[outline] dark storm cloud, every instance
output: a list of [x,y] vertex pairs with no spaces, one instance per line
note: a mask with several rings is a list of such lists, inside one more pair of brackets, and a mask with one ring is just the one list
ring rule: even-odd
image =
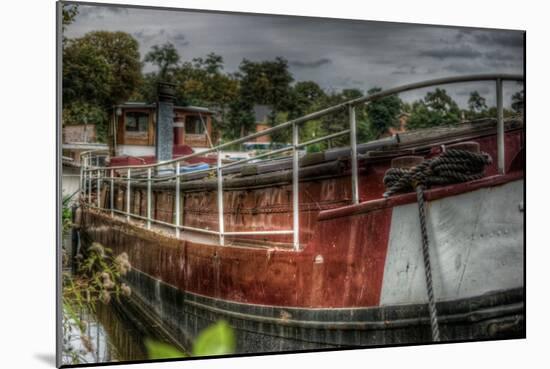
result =
[[472,92],[476,91],[482,96],[490,94],[493,90],[487,85],[486,84],[482,85],[474,86],[477,88],[471,88],[473,87],[469,86],[466,88],[461,89],[457,89],[456,94],[456,95],[469,97]]
[[121,7],[105,7],[83,6],[78,6],[78,16],[84,18],[93,18],[104,19],[105,16],[112,15],[128,15],[128,9]]
[[392,74],[397,75],[413,75],[417,73],[417,67],[413,65],[399,65],[395,70],[391,72]]
[[185,46],[189,45],[189,42],[185,34],[180,32],[176,32],[172,37],[172,40],[173,38],[175,44],[181,46]]
[[521,32],[511,31],[489,31],[486,33],[476,33],[474,37],[477,42],[482,45],[497,46],[516,48],[523,48],[523,35]]
[[331,63],[332,62],[330,59],[326,58],[322,58],[317,60],[307,62],[303,61],[295,60],[289,61],[289,65],[298,68],[317,68]]
[[523,55],[518,53],[506,53],[501,50],[495,50],[488,52],[484,53],[484,56],[489,59],[496,60],[494,59],[501,60],[510,60],[514,61],[522,59]]
[[142,29],[131,34],[139,41],[145,42],[149,42],[162,36],[165,32],[163,29],[158,30],[146,29]]
[[454,62],[443,66],[442,67],[444,70],[452,72],[455,74],[464,74],[475,73],[475,70],[479,68],[477,66],[466,63],[458,63]]
[[483,54],[480,51],[476,50],[471,47],[447,47],[440,49],[434,49],[424,50],[419,52],[419,56],[428,57],[443,60],[452,58],[457,59],[461,59],[466,58],[466,59],[479,57]]

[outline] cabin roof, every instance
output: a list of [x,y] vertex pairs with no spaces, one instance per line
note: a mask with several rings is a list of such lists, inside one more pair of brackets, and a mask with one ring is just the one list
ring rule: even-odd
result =
[[[113,108],[149,108],[153,109],[157,107],[155,103],[150,104],[143,102],[125,102],[125,103],[114,105]],[[193,106],[192,105],[184,106],[175,105],[174,108],[175,109],[185,110],[191,112],[198,112],[208,114],[213,114],[214,112],[205,107]]]

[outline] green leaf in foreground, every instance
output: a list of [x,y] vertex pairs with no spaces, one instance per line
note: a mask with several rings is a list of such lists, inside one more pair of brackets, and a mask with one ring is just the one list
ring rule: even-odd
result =
[[215,324],[210,326],[201,332],[201,333],[197,338],[193,346],[193,356],[218,355],[230,354],[234,352],[235,348],[235,339],[233,331],[227,322],[223,321],[220,321]]
[[147,338],[144,342],[147,350],[149,359],[155,359],[178,358],[182,358],[188,356],[176,348],[172,345],[148,339]]

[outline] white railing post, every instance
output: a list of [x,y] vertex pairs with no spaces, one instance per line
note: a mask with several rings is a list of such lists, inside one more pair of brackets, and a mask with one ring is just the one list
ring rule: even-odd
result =
[[150,166],[147,170],[147,229],[151,228],[151,178],[151,172],[152,170]]
[[127,194],[126,192],[127,198],[127,204],[126,208],[127,216],[127,220],[129,223],[130,219],[131,210],[130,206],[131,196],[131,168],[128,168],[127,175]]
[[293,196],[292,200],[293,208],[293,246],[294,250],[299,250],[299,182],[299,154],[298,150],[299,138],[299,132],[297,124],[293,122],[292,127],[293,157],[292,188]]
[[81,199],[85,201],[87,190],[87,170],[85,169],[83,169],[83,181],[81,186],[82,188],[81,195]]
[[358,172],[357,144],[356,129],[356,120],[355,107],[349,104],[349,113],[350,135],[351,156],[350,159],[352,172],[351,174],[352,198],[353,204],[358,204],[359,202]]
[[175,211],[176,237],[180,237],[181,216],[180,211],[180,174],[179,176],[180,168],[180,163],[176,161],[176,168],[175,172],[176,172],[175,194]]
[[91,169],[88,171],[88,204],[91,205],[92,185],[92,173],[93,173]]
[[80,198],[82,196],[83,188],[83,178],[84,168],[81,161],[80,165],[80,169],[79,186],[79,194]]
[[496,92],[497,114],[497,139],[498,171],[501,174],[505,174],[505,133],[503,115],[503,96],[502,79],[498,78],[496,81]]
[[114,171],[112,168],[110,171],[110,201],[111,217],[114,217]]
[[97,205],[98,209],[101,209],[101,172],[98,168],[97,173]]
[[222,167],[222,159],[221,161],[222,155],[221,150],[218,150],[217,155],[217,201],[218,205],[219,237],[219,241],[221,246],[225,245],[224,244],[224,218],[223,197],[223,175],[221,165]]

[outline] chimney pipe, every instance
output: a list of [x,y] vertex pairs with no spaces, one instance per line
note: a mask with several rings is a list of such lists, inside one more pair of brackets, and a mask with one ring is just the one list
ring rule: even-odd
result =
[[159,82],[157,86],[157,99],[155,141],[155,155],[158,162],[172,159],[173,145],[173,112],[174,90],[175,84],[164,82]]

